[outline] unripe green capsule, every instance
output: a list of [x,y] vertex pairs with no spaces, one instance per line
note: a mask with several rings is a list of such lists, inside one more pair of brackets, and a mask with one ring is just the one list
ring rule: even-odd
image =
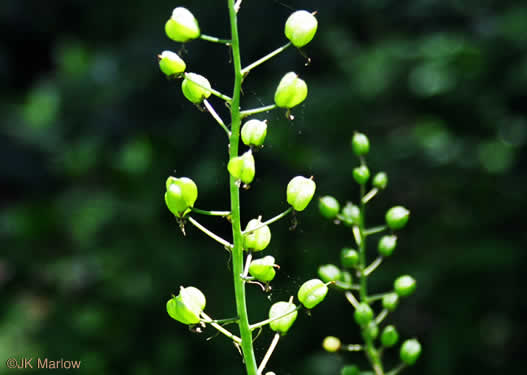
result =
[[408,365],[412,365],[416,362],[419,357],[421,353],[421,346],[418,340],[414,339],[409,339],[404,342],[401,347],[400,352],[400,357],[402,361]]
[[176,216],[181,218],[185,216],[194,205],[198,195],[197,185],[190,179],[185,177],[177,178],[170,176],[166,182],[165,202],[169,210]]
[[274,279],[276,273],[274,268],[275,264],[275,258],[272,256],[265,256],[265,257],[258,259],[252,261],[249,267],[249,272],[251,276],[260,281],[264,282],[268,282]]
[[300,176],[297,176],[290,180],[287,186],[287,202],[297,211],[303,211],[307,206],[310,202],[314,194],[316,189],[316,185],[314,181],[310,179]]
[[373,186],[381,190],[385,189],[387,185],[388,181],[388,178],[386,173],[384,172],[378,172],[374,177],[372,183]]
[[410,295],[415,291],[416,287],[416,280],[412,277],[408,275],[404,275],[397,278],[394,283],[394,289],[397,294],[401,297],[405,297]]
[[318,268],[318,274],[321,280],[327,283],[333,281],[335,281],[340,280],[341,276],[341,272],[339,268],[336,266],[332,264],[325,264],[327,265],[323,265]]
[[389,228],[393,230],[398,230],[403,228],[407,224],[409,217],[410,211],[405,208],[406,207],[400,206],[394,206],[388,210],[385,216],[386,222]]
[[267,133],[267,122],[254,119],[248,121],[242,126],[241,133],[242,142],[248,146],[260,146],[264,143]]
[[338,214],[340,210],[340,205],[338,201],[334,197],[330,196],[324,196],[319,199],[319,210],[322,216],[329,219],[334,219]]
[[393,252],[396,247],[397,240],[397,236],[393,235],[386,235],[382,237],[381,238],[378,243],[378,251],[380,255],[385,256],[390,256]]
[[165,23],[165,31],[168,37],[173,40],[179,42],[185,42],[189,40],[198,38],[200,35],[200,30],[198,22],[192,13],[187,9],[183,7],[176,7],[173,11],[171,18]]
[[184,61],[174,52],[165,50],[158,56],[160,69],[166,76],[170,77],[179,75],[185,71],[186,65]]
[[249,184],[253,181],[255,174],[255,161],[251,151],[251,149],[240,156],[233,158],[229,160],[227,168],[230,174],[235,178],[241,180],[244,184]]
[[399,300],[399,298],[398,294],[394,293],[388,293],[383,297],[382,302],[383,308],[384,308],[389,311],[392,312],[397,308]]
[[343,208],[341,213],[342,219],[342,221],[347,225],[349,225],[358,224],[360,220],[360,208],[350,202],[348,202]]
[[370,172],[367,166],[363,165],[360,166],[353,169],[353,176],[355,180],[358,184],[363,185],[367,182],[370,176]]
[[370,339],[374,340],[378,337],[379,331],[379,329],[377,323],[373,320],[367,324],[365,331],[365,333]]
[[277,106],[283,108],[292,108],[304,101],[306,99],[308,92],[307,84],[294,72],[289,72],[282,78],[275,92],[274,100]]
[[198,74],[194,73],[186,73],[181,87],[184,95],[189,101],[195,104],[200,104],[203,100],[208,98],[212,94],[209,90],[211,87],[210,82],[204,77]]
[[398,341],[399,339],[399,335],[396,329],[393,325],[389,325],[384,328],[382,333],[381,336],[381,342],[384,347],[391,347],[395,345]]
[[299,300],[307,309],[311,309],[317,305],[324,300],[325,296],[327,295],[328,289],[324,282],[318,279],[311,279],[313,280],[306,281],[300,288],[297,295]]
[[348,366],[344,366],[341,370],[340,375],[360,375],[360,370],[358,366],[354,365],[346,365]]
[[352,149],[354,153],[358,156],[366,155],[369,151],[370,146],[368,137],[365,134],[356,132],[353,136],[352,139]]
[[316,18],[312,14],[304,10],[293,12],[286,21],[284,32],[285,36],[289,39],[294,46],[299,48],[308,44],[313,38],[317,30],[318,23]]
[[365,303],[360,303],[356,308],[354,314],[355,321],[362,327],[367,325],[370,321],[372,321],[374,315],[373,311],[369,305]]
[[261,222],[260,219],[251,219],[247,225],[245,232],[248,232],[255,228],[260,227],[254,231],[244,235],[244,247],[246,250],[259,251],[263,250],[267,247],[270,242],[271,238],[271,231],[267,225],[261,226]]
[[323,349],[327,351],[328,352],[336,352],[339,350],[341,346],[341,342],[339,338],[332,336],[328,336],[324,338],[322,345]]
[[196,324],[200,322],[200,318],[199,316],[205,307],[206,303],[206,298],[200,290],[194,287],[186,287],[188,288],[181,287],[178,296],[171,298],[167,303],[167,312],[172,318],[184,324]]
[[282,302],[277,302],[272,305],[269,311],[269,319],[273,319],[283,315],[286,315],[281,318],[273,321],[269,323],[270,327],[273,331],[278,332],[282,334],[286,334],[296,320],[298,313],[296,310],[296,306],[291,302],[280,301]]
[[359,260],[359,255],[357,251],[353,249],[349,248],[343,248],[341,251],[341,263],[343,267],[348,268],[352,268],[356,266],[358,264]]

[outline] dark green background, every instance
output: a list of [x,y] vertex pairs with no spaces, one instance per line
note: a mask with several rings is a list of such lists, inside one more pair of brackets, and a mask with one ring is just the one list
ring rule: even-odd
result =
[[[243,374],[240,356],[223,336],[206,341],[214,332],[195,334],[166,315],[164,302],[182,285],[196,285],[208,295],[207,313],[219,318],[235,315],[228,253],[189,225],[185,238],[163,203],[164,181],[169,174],[192,177],[199,186],[198,208],[228,209],[227,146],[223,132],[206,113],[201,113],[183,98],[177,81],[167,81],[157,68],[156,55],[164,49],[181,49],[164,35],[163,26],[175,6],[185,5],[196,15],[205,34],[228,37],[227,1],[29,1],[5,0],[0,7],[0,114],[0,180],[2,191],[0,218],[0,373],[13,374],[3,365],[9,356],[83,360],[79,374]],[[412,210],[410,223],[400,235],[398,249],[372,278],[372,292],[388,290],[397,274],[410,273],[418,280],[418,289],[390,318],[404,338],[418,336],[424,346],[421,359],[407,374],[523,373],[525,332],[525,218],[527,177],[525,170],[527,59],[527,6],[518,1],[460,0],[244,1],[240,15],[242,58],[244,66],[284,43],[283,24],[293,9],[318,10],[319,32],[303,51],[313,59],[307,68],[303,57],[292,48],[250,74],[244,84],[243,108],[272,103],[274,89],[283,74],[294,69],[308,82],[310,92],[306,102],[293,110],[296,119],[289,123],[279,110],[268,115],[269,133],[265,148],[256,155],[257,176],[250,190],[242,192],[243,223],[260,214],[267,218],[285,209],[285,185],[296,174],[316,176],[317,196],[330,193],[342,201],[357,200],[358,190],[350,175],[357,162],[348,146],[353,130],[368,133],[372,146],[368,161],[372,171],[385,170],[390,178],[389,188],[369,205],[368,223],[381,225],[386,208],[399,203]],[[321,219],[314,203],[298,217],[298,229],[288,232],[289,219],[272,225],[273,239],[268,251],[282,266],[269,298],[256,287],[248,288],[251,321],[265,318],[270,303],[293,295],[304,280],[315,276],[318,264],[337,262],[341,247],[352,244],[351,232]],[[347,343],[359,343],[351,307],[337,292],[333,292],[309,317],[302,312],[290,333],[282,340],[269,366],[279,374],[337,374],[342,364],[365,363],[361,354],[326,355],[319,343],[328,334],[339,336]],[[187,44],[182,52],[190,70],[207,76],[217,90],[231,93],[232,69],[226,47],[198,41]],[[229,224],[206,217],[199,220],[228,238]],[[267,330],[255,344],[260,359],[272,335]],[[220,101],[211,99],[225,119],[227,112]],[[386,352],[387,363],[394,364],[396,349]],[[375,242],[371,242],[369,257],[373,259]]]

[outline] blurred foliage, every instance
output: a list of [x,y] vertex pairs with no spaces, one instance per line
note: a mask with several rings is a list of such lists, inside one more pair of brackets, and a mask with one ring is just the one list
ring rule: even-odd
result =
[[[234,315],[233,294],[228,254],[191,227],[184,238],[163,203],[164,181],[169,174],[192,177],[199,185],[199,208],[227,209],[226,143],[222,132],[209,117],[185,101],[176,82],[166,80],[158,70],[155,55],[165,49],[181,50],[166,38],[162,28],[173,7],[180,4],[192,9],[205,33],[225,37],[229,26],[224,1],[101,2],[62,1],[46,2],[5,0],[0,8],[0,78],[4,83],[0,98],[1,125],[0,172],[2,195],[0,218],[0,359],[30,357],[83,360],[79,373],[129,374],[194,373],[242,374],[241,357],[222,336],[206,341],[214,332],[193,334],[165,314],[165,301],[182,285],[196,285],[208,295],[208,314],[220,318]],[[424,354],[409,374],[516,373],[524,367],[520,354],[525,335],[524,271],[526,234],[523,216],[527,178],[525,171],[527,59],[527,6],[516,1],[357,0],[353,1],[244,1],[240,21],[244,66],[283,43],[283,23],[293,9],[318,10],[319,32],[304,52],[313,59],[309,67],[300,53],[290,50],[251,73],[244,85],[244,107],[269,104],[280,76],[293,69],[305,78],[311,91],[306,104],[294,110],[296,119],[290,123],[279,111],[269,114],[269,135],[265,149],[257,154],[257,177],[250,190],[242,193],[244,221],[261,214],[268,218],[285,208],[285,185],[294,174],[315,175],[319,195],[334,194],[341,202],[356,199],[358,192],[350,177],[355,161],[348,144],[354,129],[368,133],[373,147],[368,160],[372,171],[385,170],[391,179],[387,190],[370,205],[368,223],[381,223],[386,208],[401,203],[412,210],[410,223],[400,236],[397,251],[372,279],[372,289],[387,289],[399,273],[410,273],[419,281],[416,296],[404,301],[392,318],[403,338],[414,334],[423,342]],[[249,292],[251,319],[265,318],[270,303],[294,294],[302,281],[315,275],[318,264],[338,261],[340,248],[352,244],[351,232],[321,220],[314,205],[298,217],[298,229],[289,233],[287,222],[275,223],[269,252],[281,265],[272,294],[266,298],[256,287]],[[335,292],[308,317],[301,315],[269,364],[279,374],[337,374],[342,364],[365,363],[360,355],[323,353],[320,343],[327,334],[353,341],[352,309]],[[206,75],[217,89],[229,93],[232,78],[227,48],[198,41],[181,48],[190,70]],[[229,226],[210,217],[202,222],[227,237]],[[272,335],[265,333],[256,342],[257,355],[262,356]],[[223,116],[227,114],[220,102],[212,100]],[[385,354],[395,362],[395,349]],[[2,363],[0,374],[9,372]]]

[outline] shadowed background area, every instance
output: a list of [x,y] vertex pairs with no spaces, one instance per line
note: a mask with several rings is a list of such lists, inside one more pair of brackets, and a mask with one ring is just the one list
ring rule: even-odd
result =
[[[218,90],[231,94],[232,70],[228,48],[198,40],[181,47],[164,35],[164,24],[175,6],[184,5],[196,15],[204,34],[228,37],[226,1],[57,1],[48,2],[4,0],[0,9],[0,114],[0,181],[2,189],[0,212],[0,374],[14,373],[3,364],[11,357],[83,360],[79,374],[243,374],[240,356],[229,341],[209,330],[197,335],[167,316],[164,302],[183,285],[197,285],[207,296],[207,312],[217,319],[235,315],[228,253],[190,225],[185,238],[162,200],[168,175],[192,177],[199,189],[198,208],[228,209],[227,142],[222,131],[206,113],[200,112],[182,96],[178,81],[167,81],[157,67],[156,55],[166,48],[182,53],[189,70],[205,75]],[[404,300],[388,321],[395,324],[403,338],[418,336],[423,345],[422,357],[406,374],[515,373],[525,367],[521,354],[525,336],[525,223],[526,163],[527,6],[517,1],[446,0],[245,1],[239,14],[243,66],[285,43],[282,24],[294,9],[318,10],[319,31],[304,51],[312,64],[292,48],[252,72],[244,82],[243,107],[271,104],[275,87],[283,74],[294,69],[309,83],[309,99],[293,111],[296,120],[289,122],[279,110],[256,118],[270,120],[266,147],[256,154],[257,176],[250,190],[242,192],[242,223],[258,215],[268,218],[286,209],[285,184],[295,175],[315,176],[318,197],[330,193],[342,202],[357,201],[358,189],[350,173],[358,163],[348,144],[354,130],[368,134],[372,146],[368,160],[371,171],[386,170],[390,180],[388,188],[368,206],[367,223],[382,224],[385,210],[398,203],[411,209],[410,223],[400,234],[397,251],[375,273],[370,283],[373,293],[388,290],[397,276],[406,272],[419,280],[416,294]],[[290,218],[272,225],[273,239],[267,251],[281,266],[270,296],[253,286],[248,289],[251,321],[264,319],[272,302],[294,295],[302,282],[315,276],[319,264],[338,263],[341,247],[354,245],[350,229],[321,219],[314,202],[298,218],[297,230],[289,231]],[[327,354],[320,348],[323,337],[334,334],[350,345],[360,341],[351,306],[335,290],[309,317],[303,312],[272,358],[269,367],[278,374],[337,375],[342,365],[356,363],[367,369],[362,354]],[[218,219],[203,217],[199,221],[229,239],[229,224]],[[267,329],[255,343],[258,358],[264,354],[272,335]],[[385,352],[388,369],[396,363],[397,349]],[[228,110],[215,98],[212,103],[225,119]],[[375,241],[369,243],[369,259],[375,257]]]

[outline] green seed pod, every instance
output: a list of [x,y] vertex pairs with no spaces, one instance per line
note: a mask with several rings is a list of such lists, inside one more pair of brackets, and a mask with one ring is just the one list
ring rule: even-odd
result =
[[200,318],[199,316],[205,307],[206,303],[206,298],[200,290],[194,287],[186,287],[188,288],[181,287],[178,296],[174,297],[167,302],[167,312],[172,318],[184,324],[196,324],[200,322]]
[[323,265],[318,268],[318,274],[321,280],[327,283],[333,281],[341,280],[340,279],[341,275],[341,273],[340,269],[336,266],[332,264],[325,264],[327,265]]
[[253,181],[255,174],[255,161],[251,149],[240,156],[232,158],[228,163],[227,169],[232,176],[237,179],[241,180],[244,184],[249,184]]
[[370,176],[370,172],[367,166],[363,165],[360,166],[353,169],[353,176],[355,180],[358,184],[363,185],[367,182]]
[[200,104],[203,100],[208,98],[212,94],[209,90],[211,87],[210,82],[204,77],[198,74],[194,73],[186,73],[181,87],[184,95],[189,101],[195,104]]
[[407,224],[409,217],[410,211],[405,208],[406,207],[400,206],[394,206],[388,210],[385,216],[386,222],[389,228],[393,230],[398,230],[403,228]]
[[300,288],[297,295],[299,300],[307,309],[311,309],[317,305],[324,300],[325,296],[327,295],[328,289],[324,282],[318,279],[311,279],[313,280],[306,281]]
[[354,153],[358,156],[366,155],[369,151],[370,146],[368,137],[365,134],[356,132],[353,136],[352,139],[352,149]]
[[340,205],[339,203],[334,197],[330,196],[324,196],[319,199],[319,210],[322,216],[329,219],[334,219],[338,214],[340,210]]
[[259,251],[263,250],[267,247],[270,242],[271,238],[271,231],[267,225],[260,227],[261,223],[260,219],[253,219],[249,221],[245,230],[246,232],[250,231],[255,228],[259,227],[260,228],[250,233],[244,234],[244,247],[246,250]]
[[264,143],[267,133],[267,121],[262,121],[254,119],[248,121],[242,126],[241,133],[242,142],[248,146],[260,146]]
[[292,108],[304,101],[307,97],[308,91],[307,85],[304,80],[300,79],[297,74],[293,72],[289,72],[282,78],[275,92],[274,100],[277,106],[283,108]]
[[350,202],[348,202],[343,208],[341,212],[342,220],[346,225],[349,225],[358,224],[360,220],[360,208]]
[[374,340],[378,337],[379,331],[379,329],[377,323],[373,320],[366,325],[365,332],[367,336],[368,337],[373,340]]
[[160,69],[165,75],[169,77],[176,76],[184,72],[186,68],[185,62],[174,52],[165,50],[158,56]]
[[387,294],[383,297],[382,302],[383,308],[384,308],[389,311],[392,312],[397,308],[399,300],[399,298],[398,294],[394,293],[390,293],[388,294]]
[[316,18],[310,13],[304,10],[298,11],[291,14],[287,20],[285,26],[284,34],[291,42],[294,46],[299,48],[308,44],[313,38],[317,30],[318,23]]
[[360,369],[355,365],[346,365],[348,366],[344,366],[341,370],[340,375],[360,375]]
[[381,190],[385,189],[387,185],[388,181],[388,178],[386,173],[384,172],[378,172],[374,177],[372,183],[373,186]]
[[394,283],[394,289],[397,294],[401,297],[405,297],[410,295],[415,291],[416,287],[416,280],[412,277],[408,275],[404,275],[397,278]]
[[194,205],[198,195],[197,185],[190,179],[185,177],[177,178],[171,176],[167,179],[166,184],[165,202],[169,210],[176,216],[181,218],[185,216]]
[[393,325],[389,325],[384,328],[382,333],[381,336],[381,342],[384,347],[391,347],[395,345],[398,341],[399,339],[399,335],[396,329]]
[[336,352],[339,350],[341,346],[341,342],[339,338],[332,336],[328,336],[324,338],[322,345],[323,349],[327,351],[328,352]]
[[412,365],[416,362],[419,357],[421,353],[421,346],[418,340],[414,339],[409,339],[404,342],[401,347],[400,352],[400,357],[402,361],[408,365]]
[[397,240],[397,236],[393,235],[386,235],[382,237],[381,238],[378,243],[378,251],[380,255],[385,256],[390,256],[393,252],[396,247]]
[[[272,305],[269,311],[269,319],[273,319],[280,316],[284,315],[282,318],[273,321],[269,323],[270,327],[273,331],[278,332],[282,334],[286,334],[296,320],[298,313],[296,310],[296,306],[291,302],[280,301],[282,302],[277,302]],[[289,312],[291,312],[287,315],[285,315]]]
[[193,14],[187,9],[183,7],[176,7],[173,11],[171,18],[165,23],[165,31],[167,36],[171,39],[178,42],[185,42],[189,40],[198,38],[200,35],[200,29],[197,21]]
[[264,282],[268,282],[274,279],[276,273],[274,268],[275,264],[275,258],[272,256],[265,256],[265,257],[258,259],[252,261],[249,267],[249,272],[251,276],[260,281]]
[[287,202],[297,211],[303,211],[307,206],[310,202],[314,194],[316,189],[316,185],[314,181],[310,179],[300,176],[297,176],[290,180],[287,186]]
[[356,308],[354,315],[355,320],[361,327],[365,326],[371,321],[372,321],[374,314],[371,308],[368,304],[364,303],[360,303]]
[[353,249],[349,248],[343,248],[341,251],[341,263],[343,267],[348,268],[352,268],[356,266],[358,264],[359,260],[359,255],[357,251]]

